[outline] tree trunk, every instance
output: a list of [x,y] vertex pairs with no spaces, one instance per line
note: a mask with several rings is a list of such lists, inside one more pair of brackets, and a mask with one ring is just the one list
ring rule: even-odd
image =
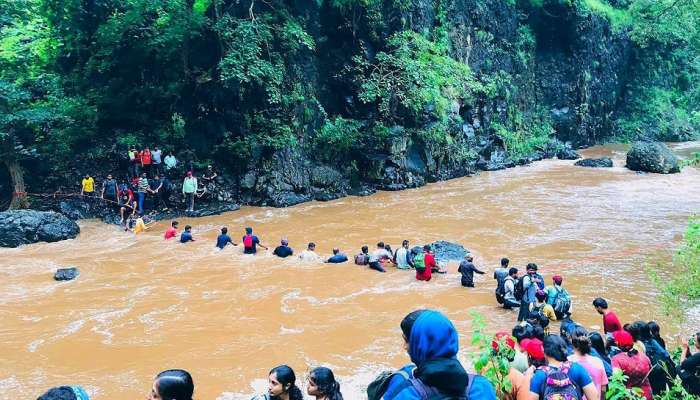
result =
[[25,190],[25,186],[23,172],[18,161],[10,159],[4,161],[7,168],[10,174],[11,180],[14,186],[14,191],[12,195],[12,199],[10,204],[9,209],[19,209],[28,208],[28,199]]

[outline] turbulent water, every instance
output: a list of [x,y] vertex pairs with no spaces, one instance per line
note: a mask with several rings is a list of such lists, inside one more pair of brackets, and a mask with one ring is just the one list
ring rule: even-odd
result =
[[[495,307],[492,272],[501,257],[508,256],[516,267],[535,261],[548,281],[553,273],[561,273],[574,300],[574,319],[596,329],[602,321],[589,304],[596,295],[607,297],[624,322],[639,318],[667,321],[659,312],[646,267],[670,258],[670,250],[679,242],[689,216],[700,209],[700,171],[691,167],[676,175],[637,174],[624,168],[624,146],[606,146],[584,150],[584,156],[613,156],[616,166],[610,170],[575,167],[572,161],[544,161],[528,166],[438,183],[414,190],[385,192],[362,198],[346,198],[326,203],[309,203],[286,209],[248,208],[214,217],[179,220],[193,226],[196,243],[163,242],[164,221],[138,237],[96,221],[81,221],[82,234],[75,240],[0,250],[0,276],[4,284],[0,297],[0,399],[31,399],[57,384],[82,384],[95,399],[137,399],[148,394],[154,374],[166,368],[187,368],[196,380],[195,399],[245,399],[264,387],[267,370],[280,363],[289,363],[302,380],[310,368],[323,364],[335,369],[347,399],[362,399],[362,389],[377,371],[406,364],[398,323],[407,312],[420,307],[438,308],[451,317],[460,331],[464,351],[459,356],[467,362],[472,310],[486,315],[490,329],[511,329],[517,315]],[[213,249],[219,227],[227,225],[238,241],[244,225],[252,225],[264,244],[273,247],[284,236],[298,252],[311,240],[324,256],[336,245],[352,256],[363,245],[383,240],[395,246],[404,238],[415,244],[442,239],[462,243],[475,254],[476,263],[488,272],[477,280],[477,289],[462,289],[453,264],[448,275],[438,275],[429,283],[415,281],[411,272],[391,270],[384,275],[355,265],[304,264],[295,259],[281,260],[268,253],[245,257],[239,248]],[[81,268],[78,280],[59,284],[50,279],[55,268],[72,265]],[[680,156],[699,150],[700,142],[674,146]],[[697,329],[699,317],[681,329],[691,332]],[[669,324],[663,333],[670,337],[679,332]]]

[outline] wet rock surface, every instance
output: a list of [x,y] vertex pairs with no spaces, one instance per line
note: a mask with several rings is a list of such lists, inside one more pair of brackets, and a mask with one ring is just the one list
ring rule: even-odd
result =
[[54,212],[50,212],[31,210],[14,210],[10,211],[0,212],[0,224],[3,228],[3,232],[0,236],[0,247],[17,247],[21,245],[42,242],[55,242],[63,240],[75,238],[79,233],[80,229],[76,223],[64,215]]
[[663,174],[667,174],[680,172],[679,162],[677,157],[665,144],[658,142],[635,142],[627,154],[626,159],[626,165],[628,169],[636,171],[658,173]]
[[79,275],[79,270],[73,266],[68,268],[64,268],[58,269],[54,275],[54,280],[59,281],[66,281],[76,279]]
[[613,167],[613,161],[607,157],[595,159],[584,159],[577,161],[574,165],[583,167],[598,168],[609,168]]

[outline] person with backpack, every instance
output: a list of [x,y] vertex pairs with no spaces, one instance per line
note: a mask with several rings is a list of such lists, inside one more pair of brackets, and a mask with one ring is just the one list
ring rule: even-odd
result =
[[600,393],[585,368],[577,363],[568,362],[566,344],[560,336],[550,335],[544,338],[543,348],[546,364],[535,369],[531,367],[525,375],[531,376],[530,385],[530,399],[535,400],[555,400],[559,399],[574,400],[582,400],[585,394],[586,400],[600,400]]
[[450,399],[483,400],[496,400],[494,388],[484,376],[468,374],[457,358],[459,347],[459,336],[452,322],[440,312],[432,310],[417,310],[410,313],[400,323],[405,346],[412,362],[395,372],[381,374],[375,381],[370,384],[367,390],[369,400],[427,400]]
[[467,253],[464,260],[459,264],[458,271],[461,275],[461,286],[474,288],[474,273],[480,274],[484,275],[484,272],[476,268],[476,267],[473,263],[473,257],[471,254]]
[[354,263],[357,265],[368,265],[369,261],[369,251],[368,246],[364,245],[366,246],[362,246],[361,251],[360,253],[354,256]]
[[[684,387],[691,395],[700,396],[700,331],[693,336],[689,342],[685,337],[682,341],[682,352],[680,360],[680,364],[678,373],[682,381]],[[694,348],[695,353],[690,349]]]
[[560,320],[571,317],[571,297],[567,290],[562,287],[563,279],[562,275],[556,275],[552,277],[553,285],[546,287],[547,303],[552,306],[556,314],[557,320]]
[[[416,280],[425,281],[430,281],[432,277],[432,270],[431,266],[427,265],[426,260],[427,256],[430,251],[430,245],[424,245],[422,252],[418,252],[414,257],[413,261],[416,272]],[[433,265],[434,263],[434,257],[433,259]]]
[[296,384],[296,376],[292,368],[286,365],[280,365],[269,371],[268,378],[268,392],[255,396],[250,400],[304,400],[301,390]]
[[646,400],[653,400],[652,389],[648,377],[651,371],[652,366],[648,357],[634,348],[635,341],[633,337],[629,332],[623,330],[619,330],[612,333],[616,345],[621,351],[610,359],[614,369],[620,369],[627,378],[625,384],[628,389],[637,388],[641,390],[642,394]]
[[547,296],[544,291],[538,289],[535,296],[537,301],[535,302],[528,318],[528,319],[532,319],[533,313],[536,317],[537,322],[544,330],[546,335],[550,334],[549,333],[549,323],[557,321],[557,318],[554,310],[552,306],[546,303]]
[[503,307],[506,309],[519,308],[520,304],[515,295],[515,287],[518,280],[518,269],[514,267],[511,267],[508,272],[508,276],[504,280],[503,285],[504,289],[503,299],[504,297]]
[[533,263],[529,263],[526,268],[527,273],[516,282],[515,291],[515,298],[520,301],[520,308],[518,318],[519,322],[525,321],[529,314],[536,300],[536,293],[538,289],[537,265]]
[[269,248],[262,244],[257,236],[253,235],[253,231],[252,227],[245,227],[245,234],[242,238],[242,242],[244,246],[244,254],[257,254],[257,246],[263,247],[266,251]]
[[495,291],[495,295],[496,299],[499,304],[504,304],[504,296],[505,292],[504,287],[504,283],[509,274],[509,258],[502,258],[500,262],[500,267],[496,268],[492,277],[496,280],[497,284]]

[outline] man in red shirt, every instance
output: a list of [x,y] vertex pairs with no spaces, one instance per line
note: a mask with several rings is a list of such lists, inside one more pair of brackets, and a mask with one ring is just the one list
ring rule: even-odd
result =
[[415,256],[414,260],[416,271],[416,279],[423,281],[430,281],[432,276],[432,268],[436,266],[434,255],[430,251],[430,246],[426,244],[423,248],[423,252]]
[[599,314],[603,315],[603,326],[605,334],[610,333],[616,332],[622,330],[622,326],[616,314],[612,311],[608,310],[608,304],[606,300],[602,298],[596,298],[593,302],[593,306]]
[[177,236],[177,231],[178,221],[173,221],[172,220],[171,227],[167,229],[164,235],[164,239],[167,240],[171,239]]

